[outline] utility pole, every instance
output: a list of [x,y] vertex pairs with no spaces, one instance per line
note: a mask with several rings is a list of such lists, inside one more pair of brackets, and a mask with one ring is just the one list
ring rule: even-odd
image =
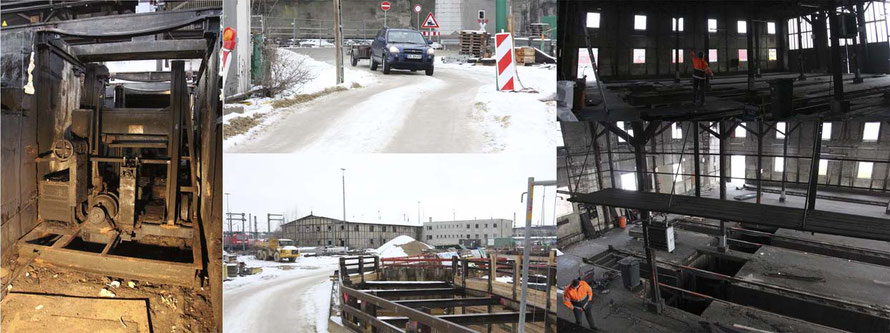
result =
[[[347,252],[349,247],[349,229],[346,223],[346,211],[345,188],[345,168],[341,168],[342,198],[343,220],[343,225],[346,230],[346,238],[345,245]],[[334,1],[340,1],[336,0]]]
[[418,203],[417,210],[418,208],[418,220],[416,221],[420,222],[421,221],[420,208],[421,201],[416,202]]
[[344,75],[342,47],[343,43],[341,20],[341,4],[340,0],[333,0],[334,8],[334,19],[335,31],[334,30],[335,39],[336,72],[337,78],[336,83],[341,85],[344,81]]
[[534,177],[528,177],[528,184],[526,202],[526,220],[524,233],[521,281],[521,299],[519,311],[519,325],[518,332],[525,332],[525,323],[527,303],[527,297],[529,277],[529,268],[531,240],[531,230],[533,206],[533,192],[535,186],[557,186],[556,180],[544,181],[535,181]]

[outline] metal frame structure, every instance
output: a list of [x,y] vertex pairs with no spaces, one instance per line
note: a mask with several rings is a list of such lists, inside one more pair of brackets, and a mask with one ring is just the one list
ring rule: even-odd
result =
[[[514,260],[512,264],[503,258],[492,257],[487,259],[395,258],[381,259],[377,256],[341,257],[338,275],[340,310],[343,325],[356,332],[372,329],[379,332],[478,332],[467,326],[486,325],[499,324],[520,323],[522,319],[532,322],[544,322],[545,331],[554,332],[555,313],[548,314],[548,310],[535,307],[524,317],[520,311],[510,310],[520,308],[520,302],[515,300],[517,290],[513,289],[513,298],[497,294],[492,287],[495,271],[500,272],[504,269],[513,268],[514,279],[518,276],[520,259]],[[414,269],[428,269],[433,268],[446,268],[449,281],[389,281],[379,280],[384,270],[401,268]],[[472,269],[489,273],[488,290],[478,290],[467,285],[467,275]],[[549,276],[555,280],[555,264],[548,265]],[[433,314],[433,309],[444,309],[445,314]],[[494,311],[498,305],[509,311]],[[548,296],[547,308],[551,307]],[[545,291],[550,294],[550,287]]]
[[[747,126],[742,122],[750,119],[738,117],[715,118],[711,115],[690,114],[683,117],[690,126],[684,128],[684,137],[692,137],[694,142],[691,154],[685,148],[680,151],[655,151],[652,155],[691,155],[695,167],[693,173],[659,172],[648,166],[647,143],[655,150],[654,138],[670,128],[672,121],[630,122],[633,135],[611,122],[589,122],[589,145],[584,153],[573,153],[563,148],[571,202],[584,204],[638,209],[643,223],[643,239],[651,292],[650,309],[659,312],[663,303],[655,267],[657,260],[649,242],[648,230],[652,220],[652,211],[720,219],[720,227],[709,227],[710,233],[719,237],[718,249],[722,251],[727,248],[728,231],[725,221],[732,221],[871,239],[890,241],[890,226],[885,219],[816,210],[817,190],[828,188],[848,188],[881,193],[886,192],[886,185],[882,188],[818,184],[818,173],[813,172],[804,180],[787,180],[783,166],[779,193],[782,202],[788,194],[785,184],[801,184],[806,186],[806,192],[792,194],[805,197],[806,205],[803,209],[764,205],[760,204],[763,192],[777,190],[763,190],[762,172],[755,172],[752,187],[756,192],[757,204],[727,201],[728,160],[729,152],[728,140],[737,127],[741,126],[757,139],[757,153],[742,155],[758,157],[756,170],[762,170],[762,157],[782,157],[786,166],[789,158],[809,160],[810,170],[817,170],[822,154],[821,120],[814,120],[819,125],[813,126],[812,153],[808,156],[789,156],[788,149],[790,134],[801,132],[801,122],[791,123],[786,131],[781,155],[763,154],[763,138],[776,127],[776,121],[766,121],[762,118],[755,119],[755,126]],[[652,177],[658,175],[680,175],[694,178],[693,195],[661,194],[649,192],[653,186]],[[624,170],[636,174],[637,192],[615,189],[615,172],[622,172],[615,167],[614,154],[633,154],[634,170]],[[702,198],[701,179],[705,177],[719,178],[720,199]],[[702,156],[716,156],[720,160],[718,175],[701,175]],[[871,262],[885,262],[884,254],[852,249],[841,255],[863,258]],[[705,132],[719,140],[717,153],[703,153],[699,140]],[[588,175],[596,179],[596,190],[586,195],[578,191],[579,184]],[[832,160],[866,161],[878,164],[888,164],[887,160],[856,158],[840,158],[828,156]],[[625,141],[616,147],[628,146],[628,152],[614,150],[615,143],[609,137],[610,132]],[[808,244],[798,246],[833,254],[839,250]],[[606,151],[608,162],[601,161],[602,149],[599,140],[603,136],[607,138]],[[571,172],[579,167],[572,159],[580,155],[585,157],[579,174]],[[604,173],[608,173],[611,185],[607,189]],[[592,165],[588,167],[588,156],[595,153]],[[714,121],[710,127],[702,121]],[[887,201],[881,201],[881,205],[890,207]],[[603,209],[608,220],[609,209]]]

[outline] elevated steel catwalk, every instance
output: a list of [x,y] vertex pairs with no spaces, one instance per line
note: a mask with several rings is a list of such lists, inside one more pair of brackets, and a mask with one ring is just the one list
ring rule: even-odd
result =
[[663,194],[623,190],[611,188],[595,192],[573,196],[569,201],[583,203],[654,211],[733,221],[829,234],[886,241],[890,241],[890,219],[886,219],[816,210],[807,211],[803,209],[706,198],[676,195]]

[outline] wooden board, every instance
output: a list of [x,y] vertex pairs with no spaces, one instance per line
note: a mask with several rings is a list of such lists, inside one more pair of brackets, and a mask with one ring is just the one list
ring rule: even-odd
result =
[[135,299],[91,298],[36,294],[10,293],[4,299],[0,305],[2,309],[2,321],[0,321],[0,330],[7,332],[75,332],[94,333],[117,332],[150,332],[148,305],[146,300]]

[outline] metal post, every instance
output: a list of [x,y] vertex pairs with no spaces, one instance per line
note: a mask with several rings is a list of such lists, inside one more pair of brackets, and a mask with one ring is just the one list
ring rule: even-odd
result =
[[[699,142],[700,138],[699,131],[699,125],[698,121],[692,121],[692,127],[693,143],[694,155],[693,153],[694,163],[694,167],[695,197],[701,197],[701,189],[700,164],[701,163],[700,156],[700,151]],[[682,163],[682,160],[679,162]]]
[[[857,50],[858,69],[863,69],[868,62],[868,46],[865,21],[864,10],[864,6],[863,1],[857,1],[856,5],[857,19],[859,27],[859,47]],[[859,74],[859,71],[856,72]]]
[[762,200],[762,164],[763,144],[764,128],[762,119],[757,120],[758,128],[757,138],[758,142],[757,150],[756,177],[757,184],[756,194],[756,203],[760,204]]
[[533,205],[534,177],[529,177],[527,186],[526,211],[526,218],[522,264],[521,283],[521,297],[519,313],[519,327],[518,331],[521,333],[525,333],[525,324],[528,281],[528,269],[530,253],[530,236],[532,213]]
[[333,0],[334,7],[335,43],[336,69],[337,80],[336,81],[337,84],[342,84],[344,81],[343,54],[342,49],[343,41],[341,21],[341,4],[340,0]]
[[[844,99],[843,75],[841,71],[841,55],[839,41],[840,27],[838,23],[838,17],[836,11],[836,1],[830,1],[827,10],[829,18],[830,29],[832,32],[830,37],[831,57],[830,61],[833,78],[833,101],[840,101]],[[817,139],[822,140],[818,136]]]
[[[821,144],[822,124],[821,120],[814,125],[813,136],[814,139],[812,156],[811,161],[811,166],[807,191],[807,198],[805,207],[807,212],[811,211],[815,209],[815,205],[818,181],[818,169],[821,152]],[[806,218],[802,223],[802,228],[806,223]]]
[[[785,136],[783,140],[783,153],[782,157],[783,161],[782,173],[781,192],[779,200],[781,202],[785,202],[786,198],[786,171],[785,169],[787,165],[787,153],[788,143],[790,132],[786,131]],[[820,139],[821,141],[821,136]]]
[[801,25],[801,19],[799,14],[796,19],[797,27],[797,37],[798,41],[797,54],[799,70],[799,75],[798,80],[803,81],[807,79],[804,73],[804,68],[802,40]]
[[[719,123],[719,135],[720,133],[719,141],[719,165],[720,169],[719,174],[720,196],[720,200],[726,200],[727,192],[726,186],[727,166],[725,153],[727,149],[728,144],[727,140],[729,135],[729,130],[727,127],[727,121],[721,120]],[[723,252],[726,250],[726,225],[725,227],[726,220],[720,219],[720,234],[718,247],[718,251]]]
[[674,83],[680,83],[680,72],[679,74],[680,66],[679,56],[680,54],[680,32],[679,11],[679,7],[677,13],[678,11],[677,17],[672,17],[672,26],[676,24],[675,31],[675,49],[673,53],[673,58],[675,65],[675,74]]
[[348,254],[349,246],[349,227],[346,223],[346,211],[345,188],[345,168],[341,168],[342,198],[343,220],[342,222],[346,230],[346,236],[345,249]]
[[555,186],[557,181],[540,181],[536,182],[533,177],[529,177],[528,181],[526,203],[526,220],[524,234],[521,283],[521,298],[519,312],[519,327],[518,332],[525,333],[525,323],[527,304],[527,294],[529,278],[529,273],[531,238],[531,227],[534,198],[533,192],[535,185],[548,186]]
[[[591,144],[593,149],[594,155],[594,172],[596,173],[597,189],[600,190],[605,189],[603,182],[603,177],[601,169],[602,167],[601,162],[599,144],[598,146],[596,130],[598,129],[598,125],[594,123],[589,124],[591,132]],[[603,209],[604,220],[608,222],[612,221],[611,215],[608,209]],[[608,133],[609,129],[604,127],[604,133]]]
[[749,15],[746,23],[746,27],[747,53],[747,60],[748,64],[747,73],[747,90],[749,94],[754,92],[755,76],[754,70],[754,66],[752,66],[752,58],[754,46],[753,22],[752,21],[753,15]]
[[232,233],[233,233],[233,229],[232,225],[231,216],[230,206],[229,197],[230,193],[224,193],[226,197],[227,214],[226,214],[228,222],[229,222],[229,232]]
[[296,28],[297,30],[296,22],[296,18],[294,18],[293,21],[292,26],[293,24],[293,43],[296,43],[297,37]]
[[[643,233],[645,253],[650,271],[649,281],[652,294],[650,309],[657,313],[661,313],[663,308],[658,281],[657,268],[655,255],[651,248],[649,241],[650,212],[647,210],[640,210],[640,217],[643,223]],[[642,122],[636,121],[631,124],[636,136],[630,141],[634,147],[634,153],[636,165],[637,190],[640,192],[648,192],[650,187],[646,173],[645,144],[648,138],[644,137],[646,135]]]

